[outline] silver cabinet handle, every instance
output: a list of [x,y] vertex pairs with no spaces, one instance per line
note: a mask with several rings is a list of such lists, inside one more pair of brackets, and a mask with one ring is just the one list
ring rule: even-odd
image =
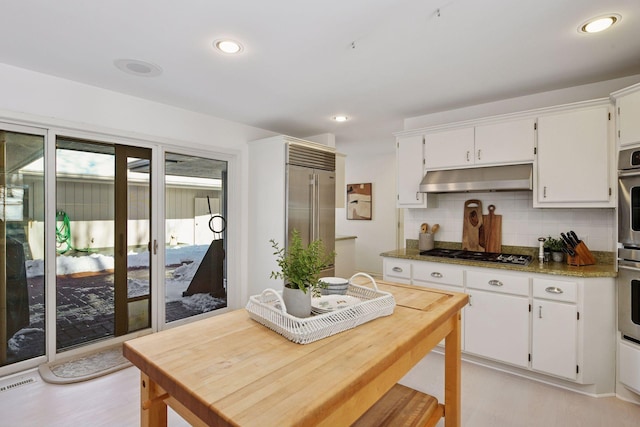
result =
[[560,288],[553,286],[552,287],[548,287],[544,290],[548,293],[557,294],[562,294],[563,292],[564,291]]
[[488,281],[488,284],[492,286],[503,286],[503,283],[501,281],[497,280],[492,280]]
[[466,161],[469,162],[470,160],[470,151],[466,151]]
[[431,275],[432,277],[437,278],[441,278],[444,276],[439,272],[432,272]]
[[472,296],[470,293],[468,296],[469,300],[468,298],[468,304],[469,306],[473,306]]
[[416,201],[420,200],[419,199],[419,194],[421,193],[417,192],[416,193]]
[[546,198],[547,196],[547,188],[545,185],[543,188],[543,198]]
[[481,151],[479,148],[477,154],[477,159],[480,160],[481,158]]
[[394,267],[391,269],[395,272],[401,272],[404,270],[400,267]]
[[541,320],[542,316],[542,306],[539,306],[539,317]]

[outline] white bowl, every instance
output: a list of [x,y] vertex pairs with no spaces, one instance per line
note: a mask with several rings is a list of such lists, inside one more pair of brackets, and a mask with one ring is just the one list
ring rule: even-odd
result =
[[326,287],[321,288],[320,291],[322,295],[339,294],[345,295],[347,291],[349,284],[348,279],[341,278],[337,277],[325,277],[318,279],[322,282],[325,283]]

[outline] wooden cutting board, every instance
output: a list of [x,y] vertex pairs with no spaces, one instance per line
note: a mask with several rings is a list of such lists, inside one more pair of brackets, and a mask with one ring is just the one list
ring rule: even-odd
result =
[[482,201],[475,199],[471,199],[464,202],[464,215],[462,243],[462,249],[479,252],[484,252],[485,248],[481,243],[481,231],[483,224]]
[[486,252],[492,252],[496,253],[501,252],[501,237],[502,215],[495,215],[495,205],[489,205],[488,207],[489,215],[483,215],[483,228],[484,240],[480,242],[485,248]]

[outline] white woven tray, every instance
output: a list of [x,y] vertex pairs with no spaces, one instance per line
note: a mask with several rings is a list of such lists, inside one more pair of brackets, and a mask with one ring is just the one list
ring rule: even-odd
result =
[[[251,318],[296,343],[301,344],[306,344],[338,333],[355,327],[381,316],[391,315],[395,307],[395,300],[390,293],[378,290],[375,280],[370,276],[364,273],[358,273],[351,277],[346,295],[355,296],[363,302],[331,312],[304,318],[299,318],[288,314],[280,292],[270,289],[266,289],[259,295],[250,296],[246,309]],[[368,277],[372,282],[374,289],[351,283],[353,278],[360,275]]]

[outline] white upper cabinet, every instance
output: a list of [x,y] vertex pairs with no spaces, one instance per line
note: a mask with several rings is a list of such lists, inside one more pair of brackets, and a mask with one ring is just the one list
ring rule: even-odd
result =
[[396,164],[397,178],[397,206],[407,208],[426,207],[426,195],[419,192],[419,187],[424,175],[424,157],[423,152],[424,146],[422,134],[413,136],[401,137],[397,138]]
[[615,200],[612,196],[611,183],[611,161],[613,157],[609,142],[609,109],[608,104],[594,107],[575,109],[539,117],[538,122],[537,163],[537,178],[534,184],[534,207],[613,207]]
[[535,119],[531,118],[521,120],[505,121],[425,134],[425,166],[427,170],[474,166],[484,166],[530,162],[534,161]]
[[624,146],[633,144],[640,143],[640,84],[638,84],[612,95],[616,102],[617,127],[618,127],[617,135],[620,146]]
[[534,158],[535,132],[535,118],[526,119],[476,126],[475,129],[475,165],[481,165],[533,162]]
[[464,128],[437,132],[425,135],[425,165],[426,169],[435,169],[450,168],[464,166],[469,166],[474,164],[474,127]]

